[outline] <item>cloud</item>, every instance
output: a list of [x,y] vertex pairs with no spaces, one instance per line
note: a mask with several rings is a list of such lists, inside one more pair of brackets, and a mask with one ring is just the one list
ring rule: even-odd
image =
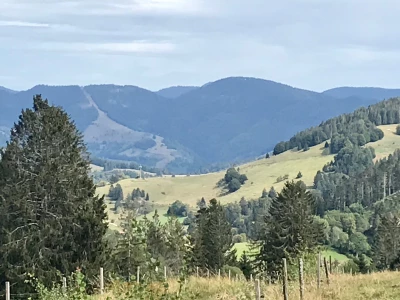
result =
[[142,41],[134,41],[136,42],[116,43],[43,43],[31,46],[35,49],[50,51],[69,52],[78,52],[101,53],[127,54],[134,53],[166,53],[171,52],[175,50],[175,45],[168,43],[154,43]]
[[40,23],[29,22],[21,21],[4,21],[0,20],[0,27],[33,27],[38,28],[38,27],[42,28],[46,28],[50,27],[50,24]]
[[[2,71],[14,78],[2,81],[15,88],[40,83],[78,83],[77,79],[90,81],[92,73],[105,82],[141,85],[148,88],[157,89],[170,84],[202,84],[211,80],[234,75],[255,76],[283,82],[299,87],[320,90],[339,85],[367,85],[398,86],[396,72],[400,67],[399,19],[396,15],[400,8],[400,2],[388,0],[286,0],[276,1],[254,0],[84,0],[0,0],[0,56],[9,58],[2,65]],[[38,68],[42,71],[39,77]]]

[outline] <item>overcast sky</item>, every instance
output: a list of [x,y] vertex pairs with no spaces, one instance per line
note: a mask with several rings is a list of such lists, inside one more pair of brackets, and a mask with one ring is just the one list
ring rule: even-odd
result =
[[320,91],[337,86],[367,86],[400,87],[400,1],[394,0],[168,0],[0,0],[0,85],[15,89],[26,89],[38,84],[64,85],[71,84],[111,83],[136,85],[153,90],[173,85],[199,85],[228,76],[249,76],[269,79],[302,88]]

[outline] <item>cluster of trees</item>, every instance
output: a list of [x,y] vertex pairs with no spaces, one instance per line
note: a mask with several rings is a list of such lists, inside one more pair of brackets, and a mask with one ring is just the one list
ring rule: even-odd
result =
[[169,207],[167,211],[167,215],[169,216],[182,217],[187,217],[189,213],[189,207],[181,202],[181,201],[178,200],[169,206]]
[[319,199],[317,206],[317,211],[319,215],[323,215],[326,210],[339,210],[343,211],[353,203],[359,203],[364,207],[370,207],[378,201],[400,190],[400,154],[400,150],[396,150],[393,154],[374,163],[370,160],[365,167],[363,164],[364,160],[359,160],[360,166],[355,166],[354,169],[364,170],[359,173],[351,173],[347,174],[334,172],[334,173],[319,171],[315,177],[314,182],[314,187],[316,190],[316,195]]
[[161,170],[153,167],[143,166],[135,162],[129,161],[124,161],[112,160],[104,159],[96,157],[91,157],[91,162],[96,165],[104,168],[104,171],[110,171],[116,169],[123,169],[142,170],[145,172],[154,173],[158,175],[164,174],[168,174],[167,170]]
[[240,174],[238,170],[232,167],[227,170],[223,180],[222,181],[222,182],[226,187],[230,193],[234,192],[240,189],[243,184],[248,180],[247,176],[244,174]]
[[349,114],[345,114],[328,120],[315,127],[299,132],[288,141],[278,143],[275,147],[273,153],[276,155],[294,148],[303,149],[314,146],[331,139],[330,150],[333,154],[337,153],[349,142],[354,145],[362,146],[369,142],[380,140],[383,136],[383,132],[376,127],[380,125],[393,124],[400,123],[400,109],[399,111],[400,102],[400,98],[393,98],[368,107],[363,107]]

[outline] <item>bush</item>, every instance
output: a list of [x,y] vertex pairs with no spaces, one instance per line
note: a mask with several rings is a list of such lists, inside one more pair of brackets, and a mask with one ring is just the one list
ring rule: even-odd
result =
[[188,215],[189,210],[187,206],[180,201],[178,200],[169,206],[167,213],[168,216],[185,217]]
[[238,179],[234,178],[235,179],[232,179],[228,185],[228,189],[231,193],[236,191],[240,189],[241,185],[240,181]]

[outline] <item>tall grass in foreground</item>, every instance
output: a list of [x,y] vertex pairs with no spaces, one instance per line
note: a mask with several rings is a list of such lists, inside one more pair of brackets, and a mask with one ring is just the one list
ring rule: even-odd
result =
[[[205,278],[189,277],[184,284],[184,279],[170,279],[166,282],[143,284],[138,285],[134,283],[130,284],[118,281],[114,281],[108,285],[105,294],[101,295],[89,296],[84,293],[84,287],[78,277],[74,287],[69,287],[66,294],[58,287],[40,293],[40,300],[57,300],[66,299],[81,300],[85,299],[98,300],[126,300],[131,299],[156,300],[160,299],[177,300],[204,300],[208,299],[233,300],[255,299],[255,289],[254,282],[228,280],[227,278]],[[363,275],[335,274],[331,275],[330,286],[324,280],[318,290],[315,278],[307,278],[305,285],[305,293],[304,300],[318,300],[322,299],[339,300],[351,300],[380,299],[385,300],[400,299],[400,272],[383,272]],[[277,300],[283,299],[281,284],[270,285],[262,282],[261,289],[264,299]],[[300,299],[299,292],[299,283],[291,282],[289,288],[289,299]]]
[[[331,275],[331,281],[329,287],[324,280],[318,291],[316,281],[309,278],[305,285],[305,300],[317,300],[321,299],[340,300],[354,300],[377,299],[387,300],[396,299],[400,299],[400,272],[384,272],[367,275],[361,275],[337,274]],[[190,277],[185,287],[188,298],[175,298],[178,299],[222,299],[226,300],[255,299],[255,293],[254,282],[237,282],[224,279],[210,278],[212,279],[202,278]],[[265,299],[283,299],[282,290],[282,285],[269,285],[262,283],[261,289]],[[291,282],[289,289],[289,299],[300,299],[297,282]],[[168,292],[171,296],[175,295],[179,287],[179,283],[175,280],[168,280],[169,287]],[[115,297],[111,290],[107,294],[95,297],[96,300],[115,299],[125,299]],[[155,299],[162,299],[157,297],[162,287],[154,285],[153,287]]]

